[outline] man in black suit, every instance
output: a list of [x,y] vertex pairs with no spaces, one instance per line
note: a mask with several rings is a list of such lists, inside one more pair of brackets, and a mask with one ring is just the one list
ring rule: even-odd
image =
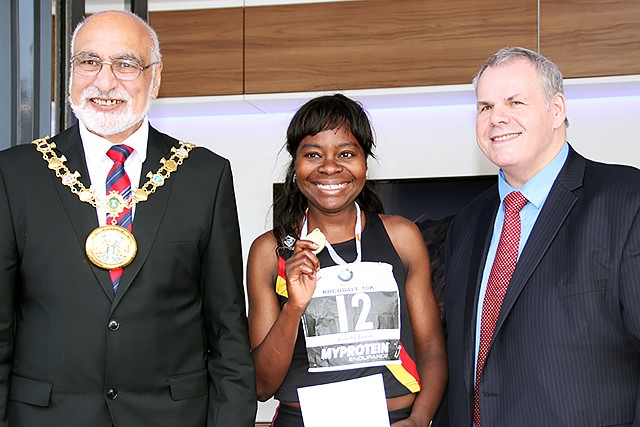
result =
[[[583,158],[566,141],[566,105],[560,71],[552,62],[537,53],[521,48],[504,48],[492,56],[474,79],[477,97],[476,141],[484,154],[500,168],[498,184],[475,199],[457,215],[448,234],[444,305],[450,372],[447,396],[433,425],[462,427],[591,426],[640,426],[640,172],[636,168],[598,163]],[[507,272],[500,247],[501,234],[515,236],[513,269],[506,278],[501,297],[491,271]],[[519,214],[504,213],[506,195],[518,191],[526,203]],[[502,231],[506,216],[518,222],[519,233]],[[491,333],[489,315],[493,308],[495,326]]]
[[[248,340],[242,280],[242,257],[230,162],[203,148],[198,148],[161,133],[148,124],[147,113],[151,100],[158,95],[162,65],[156,33],[142,20],[129,12],[111,11],[91,15],[74,32],[70,102],[80,123],[49,139],[45,138],[0,153],[0,426],[106,427],[117,426],[253,427],[256,405],[254,372]],[[112,174],[120,160],[107,157],[107,150],[115,145],[131,154],[124,161],[124,172]],[[131,184],[108,192],[108,179]],[[128,214],[134,224],[119,223]]]

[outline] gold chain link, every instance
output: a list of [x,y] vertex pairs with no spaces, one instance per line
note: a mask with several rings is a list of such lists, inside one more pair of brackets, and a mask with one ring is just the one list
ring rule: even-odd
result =
[[[62,184],[69,187],[72,193],[77,195],[81,201],[91,204],[94,207],[102,207],[96,200],[95,191],[91,188],[87,189],[78,179],[81,174],[75,170],[72,174],[64,163],[68,160],[64,155],[58,157],[54,150],[56,146],[55,142],[49,141],[50,137],[46,137],[35,140],[31,143],[36,146],[37,151],[41,153],[43,158],[48,163],[48,168],[54,171],[57,177],[61,179]],[[150,172],[145,176],[149,180],[140,188],[133,191],[131,196],[125,201],[125,208],[130,209],[133,205],[147,200],[149,196],[155,192],[157,188],[163,185],[173,172],[177,171],[178,168],[188,156],[190,151],[195,148],[195,144],[180,141],[180,148],[171,147],[172,156],[167,160],[163,158],[160,160],[161,166],[156,173]]]

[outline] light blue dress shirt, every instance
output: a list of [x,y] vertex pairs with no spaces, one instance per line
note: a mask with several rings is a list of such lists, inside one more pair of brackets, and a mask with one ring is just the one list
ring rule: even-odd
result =
[[569,150],[568,143],[565,142],[560,152],[547,166],[527,181],[521,189],[517,190],[507,183],[502,170],[498,174],[498,188],[501,201],[494,224],[492,236],[483,273],[479,295],[478,306],[476,316],[475,341],[475,367],[477,362],[480,338],[481,322],[481,315],[489,276],[496,254],[498,244],[504,220],[504,199],[510,192],[519,191],[525,196],[528,202],[520,212],[521,228],[518,256],[520,256],[542,208],[555,181],[567,158]]

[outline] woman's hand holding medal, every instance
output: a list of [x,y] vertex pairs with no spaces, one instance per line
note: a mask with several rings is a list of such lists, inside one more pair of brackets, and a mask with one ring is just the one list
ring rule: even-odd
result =
[[320,252],[324,247],[326,240],[324,235],[320,230],[316,228],[304,238],[296,241],[293,255],[287,260],[286,267],[288,303],[300,309],[301,313],[305,310],[310,301],[315,290],[316,280],[316,272],[320,269],[320,264],[316,254]]
[[324,247],[326,243],[326,238],[324,234],[319,228],[315,228],[312,232],[307,235],[304,240],[308,240],[316,244],[317,248],[312,250],[313,254],[318,254]]

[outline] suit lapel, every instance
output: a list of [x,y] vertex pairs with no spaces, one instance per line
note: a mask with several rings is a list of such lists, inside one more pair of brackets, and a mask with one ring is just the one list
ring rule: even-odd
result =
[[494,191],[489,194],[489,198],[478,214],[476,234],[470,238],[474,245],[470,261],[469,272],[469,283],[467,287],[467,292],[464,312],[465,316],[464,323],[466,332],[464,353],[465,357],[464,364],[465,379],[469,390],[473,390],[475,386],[474,380],[475,370],[475,347],[476,315],[478,304],[478,298],[484,265],[486,261],[487,252],[490,244],[495,218],[499,204],[499,200],[497,187],[493,187]]
[[547,251],[551,243],[579,197],[573,190],[582,186],[586,160],[571,148],[565,164],[552,188],[525,246],[518,262],[505,296],[497,322],[494,339],[520,294]]
[[[95,208],[89,204],[80,201],[77,196],[71,192],[70,188],[62,184],[60,179],[52,172],[52,178],[63,206],[76,235],[77,243],[84,249],[87,236],[98,226],[98,222]],[[58,154],[67,157],[66,165],[72,173],[77,170],[80,174],[80,181],[88,188],[90,184],[82,143],[77,124],[51,139],[56,143]],[[107,270],[102,269],[88,262],[95,276],[109,299],[113,300],[113,291],[111,281]]]
[[[137,254],[131,264],[125,268],[115,300],[114,306],[118,303],[129,288],[148,257],[162,221],[174,183],[174,174],[162,186],[157,188],[156,192],[150,195],[147,201],[137,204],[135,212],[132,230],[138,246]],[[162,138],[162,134],[150,126],[146,160],[143,164],[139,187],[147,181],[146,174],[150,171],[154,173],[160,168],[160,158],[169,159],[173,141]]]

